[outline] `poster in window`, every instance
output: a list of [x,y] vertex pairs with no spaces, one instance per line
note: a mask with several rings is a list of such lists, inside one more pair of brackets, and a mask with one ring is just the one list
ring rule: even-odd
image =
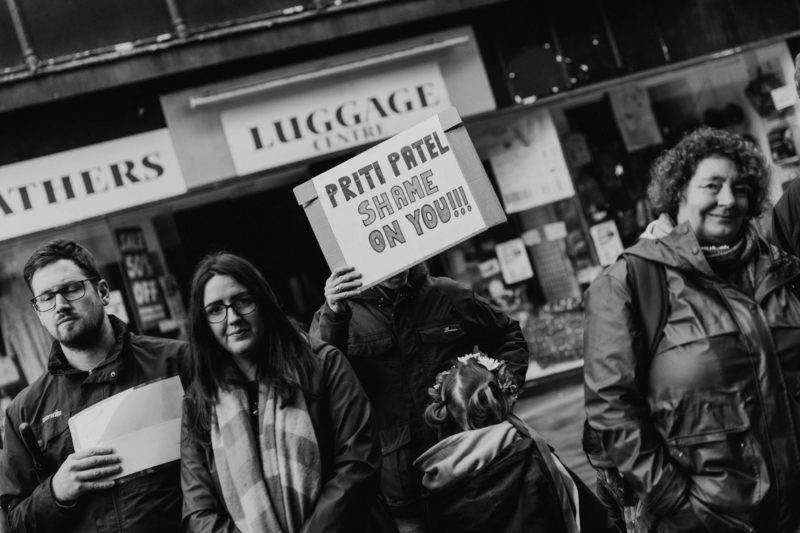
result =
[[663,144],[663,139],[651,106],[649,95],[644,85],[628,85],[610,91],[609,95],[612,109],[622,137],[628,151],[632,152],[649,146]]
[[613,264],[624,249],[616,224],[612,219],[593,226],[589,230],[594,243],[600,263],[604,266]]
[[574,196],[575,192],[558,136],[548,109],[538,109],[513,126],[520,134],[512,138],[500,148],[496,149],[490,157],[490,162],[496,178],[506,213],[515,213]]
[[495,245],[495,251],[498,259],[505,284],[510,285],[532,278],[534,274],[526,249],[525,245],[521,238],[517,238]]

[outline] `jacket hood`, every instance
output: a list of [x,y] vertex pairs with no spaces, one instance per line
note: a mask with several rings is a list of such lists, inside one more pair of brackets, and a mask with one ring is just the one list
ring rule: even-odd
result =
[[488,427],[459,433],[443,440],[424,453],[414,461],[414,466],[424,472],[422,483],[428,490],[436,490],[441,489],[467,475],[479,470],[491,462],[499,453],[513,442],[517,434],[516,429],[510,422],[506,421]]
[[676,224],[670,215],[662,213],[657,219],[649,223],[644,232],[640,236],[640,238],[653,239],[661,238],[666,236],[674,229]]

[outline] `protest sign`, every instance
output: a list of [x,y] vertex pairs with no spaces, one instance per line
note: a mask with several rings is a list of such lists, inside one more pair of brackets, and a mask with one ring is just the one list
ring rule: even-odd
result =
[[361,274],[364,289],[375,284],[495,225],[505,221],[505,216],[475,150],[455,109],[450,108],[429,118],[295,188],[296,199],[303,206],[331,269],[346,264],[353,265]]
[[180,458],[180,431],[183,390],[179,377],[175,376],[125,390],[85,409],[69,419],[69,426],[75,451],[101,446],[108,447],[121,458],[122,471],[111,479],[122,477]]

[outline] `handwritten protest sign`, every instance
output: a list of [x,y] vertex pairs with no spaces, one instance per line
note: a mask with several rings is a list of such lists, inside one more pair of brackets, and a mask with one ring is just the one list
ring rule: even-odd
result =
[[303,205],[331,269],[346,263],[354,266],[363,274],[364,288],[373,285],[506,219],[482,165],[455,110],[451,108],[422,122],[295,188],[298,201]]

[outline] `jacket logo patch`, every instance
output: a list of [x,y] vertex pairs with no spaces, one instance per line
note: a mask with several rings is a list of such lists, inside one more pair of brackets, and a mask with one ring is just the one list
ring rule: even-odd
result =
[[446,334],[452,333],[456,333],[460,331],[460,328],[457,326],[446,326],[443,331]]
[[49,420],[52,420],[61,416],[62,414],[61,410],[57,410],[47,415],[41,419],[41,423],[43,424]]

